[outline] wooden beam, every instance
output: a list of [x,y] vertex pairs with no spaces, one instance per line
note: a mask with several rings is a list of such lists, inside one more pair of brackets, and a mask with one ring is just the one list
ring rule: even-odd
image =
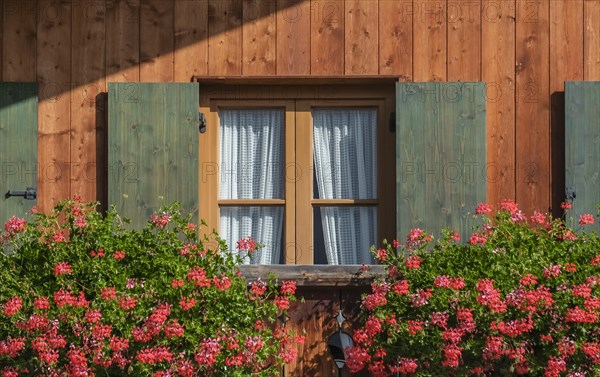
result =
[[255,281],[259,278],[264,279],[268,278],[269,274],[273,274],[279,281],[286,280],[292,280],[296,281],[298,286],[369,286],[373,280],[383,277],[385,273],[385,267],[377,265],[369,266],[363,271],[362,266],[356,265],[241,265],[240,269],[244,277],[250,282]]

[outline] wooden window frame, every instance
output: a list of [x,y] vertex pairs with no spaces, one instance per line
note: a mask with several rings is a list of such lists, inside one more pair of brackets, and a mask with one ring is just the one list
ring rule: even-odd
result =
[[[390,127],[391,116],[395,111],[395,90],[394,83],[356,85],[348,84],[334,85],[239,85],[223,84],[200,86],[201,93],[200,112],[206,115],[207,123],[206,133],[200,135],[199,192],[200,203],[199,215],[208,225],[204,231],[209,234],[213,229],[218,231],[220,222],[219,205],[276,205],[285,207],[285,241],[283,264],[313,264],[313,207],[330,205],[341,206],[358,205],[377,206],[377,242],[396,237],[396,203],[395,188],[395,136]],[[219,130],[219,108],[281,108],[285,110],[285,138],[286,174],[284,199],[251,199],[225,200],[219,199]],[[345,107],[377,108],[377,162],[378,189],[377,200],[360,200],[346,199],[334,200],[313,198],[312,108],[341,108]],[[305,172],[309,172],[308,179],[303,179]],[[298,180],[297,174],[302,174]]]

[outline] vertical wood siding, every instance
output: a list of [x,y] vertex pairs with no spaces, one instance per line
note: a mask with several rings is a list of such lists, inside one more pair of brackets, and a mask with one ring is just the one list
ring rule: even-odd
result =
[[[38,82],[39,99],[39,206],[45,211],[61,198],[82,194],[85,200],[106,199],[108,174],[106,138],[106,87],[109,82],[189,82],[194,75],[226,76],[305,75],[397,75],[401,81],[484,81],[487,85],[487,199],[493,204],[504,198],[515,198],[526,211],[551,209],[558,215],[563,197],[564,171],[564,80],[600,80],[600,0],[175,0],[2,0],[0,10],[0,77],[4,81]],[[322,329],[320,320],[315,322],[316,329]]]
[[195,75],[225,76],[306,75],[397,75],[401,81],[483,81],[487,83],[488,199],[494,204],[504,197],[517,199],[527,211],[552,209],[556,212],[563,195],[563,80],[600,80],[600,0],[475,0],[103,0],[62,1],[38,0],[3,0],[1,9],[0,36],[1,78],[5,81],[35,81],[39,82],[40,155],[40,206],[47,210],[58,198],[78,194],[89,200],[101,197],[105,183],[100,182],[108,169],[104,164],[102,150],[104,136],[102,97],[107,82],[187,82]]

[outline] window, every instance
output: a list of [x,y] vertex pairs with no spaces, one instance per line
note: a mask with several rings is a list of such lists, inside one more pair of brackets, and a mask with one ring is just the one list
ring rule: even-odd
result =
[[294,99],[280,99],[290,96],[276,95],[282,87],[273,87],[265,99],[266,88],[259,91],[260,95],[247,95],[242,99],[236,91],[215,89],[201,101],[201,112],[208,115],[208,131],[200,136],[200,216],[228,242],[230,250],[235,250],[235,241],[250,234],[264,246],[248,263],[351,264],[374,263],[368,250],[372,244],[395,237],[395,190],[394,149],[395,139],[388,126],[394,102],[392,85],[387,91],[376,85],[369,89],[345,86],[326,98],[318,98],[318,87],[293,87]]

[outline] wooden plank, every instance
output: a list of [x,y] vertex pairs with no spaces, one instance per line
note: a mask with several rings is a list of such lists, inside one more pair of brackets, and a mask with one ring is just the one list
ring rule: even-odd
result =
[[140,81],[155,82],[172,82],[174,78],[174,39],[173,35],[174,31],[174,2],[161,0],[145,0],[141,2],[140,13]]
[[378,51],[379,35],[378,37],[379,6],[378,2],[370,0],[345,0],[345,75],[362,74],[377,74],[379,70]]
[[38,149],[39,173],[38,180],[39,206],[42,211],[50,210],[60,200],[70,197],[70,99],[70,88],[68,84],[71,79],[71,1],[42,0],[38,4],[37,43],[37,60],[36,69],[40,103],[38,107],[39,121],[39,140]]
[[515,0],[498,2],[494,0],[483,0],[482,7],[482,69],[482,79],[486,84],[487,128],[488,126],[487,143],[488,147],[487,160],[488,202],[494,205],[504,199],[515,199],[515,193],[515,42]]
[[277,17],[276,46],[277,54],[276,58],[277,70],[277,75],[306,75],[310,74],[310,30],[311,26],[310,7],[310,1],[288,0],[277,0]]
[[583,70],[584,66],[583,55],[584,47],[583,0],[558,0],[550,2],[550,58],[550,84],[551,106],[551,185],[552,199],[551,206],[554,217],[562,216],[561,202],[565,199],[565,116],[564,81],[572,81],[583,80]]
[[458,231],[465,239],[473,224],[470,214],[477,204],[486,200],[486,179],[485,175],[486,157],[485,100],[483,83],[397,83],[397,131],[397,210],[398,239],[404,239],[411,229],[419,227],[436,235],[445,227]]
[[209,75],[221,76],[238,75],[242,75],[242,3],[237,0],[209,0],[208,7],[208,21],[209,29],[208,52],[209,50],[208,71]]
[[78,54],[72,54],[71,67],[71,80],[72,84],[71,95],[71,157],[71,193],[81,196],[84,201],[97,201],[97,188],[98,178],[102,179],[103,172],[97,175],[97,153],[90,153],[97,148],[97,136],[98,126],[103,129],[103,123],[97,124],[101,94],[106,91],[105,74],[105,4],[94,0],[83,0],[72,7],[72,44],[77,47]]
[[[577,223],[581,214],[589,213],[595,215],[597,211],[596,207],[600,200],[600,192],[598,188],[600,184],[600,121],[600,82],[565,82],[565,102],[566,120],[565,139],[566,163],[565,180],[567,189],[575,190],[576,197],[573,201],[573,209],[567,214],[574,222],[573,226],[577,228]],[[596,217],[595,225],[586,225],[584,229],[587,233],[592,230],[600,232],[600,223]]]
[[244,265],[239,267],[244,277],[249,281],[254,281],[260,278],[264,280],[272,272],[278,280],[295,280],[299,286],[369,286],[374,279],[382,277],[385,272],[385,267],[377,265],[371,266],[363,272],[362,266],[354,265],[305,265],[284,264],[280,265]]
[[163,205],[178,200],[183,210],[198,214],[198,130],[196,122],[199,99],[199,86],[195,83],[109,83],[109,163],[112,175],[109,187],[109,203],[117,205],[120,213],[132,219],[132,225],[136,228],[142,227],[151,215]]
[[175,29],[174,42],[175,49],[174,54],[174,80],[177,82],[187,82],[192,81],[192,77],[200,75],[208,75],[208,2],[205,0],[180,0],[175,2],[175,16],[174,25]]
[[311,0],[311,74],[316,75],[340,75],[344,74],[344,49],[345,23],[344,0]]
[[38,137],[38,111],[37,83],[0,83],[0,210],[0,224],[4,224],[10,217],[15,216],[21,217],[36,204],[36,200],[26,200],[22,197],[15,197],[5,198],[4,196],[9,190],[20,191],[25,191],[28,187],[37,188],[38,184],[37,173]]
[[550,207],[550,107],[549,84],[549,2],[539,1],[517,0],[516,43],[516,86],[517,90],[516,109],[516,160],[518,164],[516,180],[516,199],[525,213],[530,214],[535,210],[548,211]]
[[402,81],[412,81],[413,73],[413,39],[412,35],[413,31],[412,4],[412,0],[380,0],[379,5],[379,33],[380,37],[379,50],[379,74],[393,74],[399,76]]
[[277,5],[275,1],[271,0],[243,0],[243,6],[242,47],[242,73],[244,76],[263,75],[275,75],[277,69],[276,56],[277,58],[276,44],[277,20],[276,11]]
[[415,81],[446,81],[447,75],[447,49],[446,14],[447,0],[436,0],[413,3],[413,40],[418,42],[413,45],[413,72]]
[[337,376],[337,369],[330,355],[326,342],[328,338],[337,328],[336,316],[339,311],[340,294],[338,289],[310,288],[299,288],[296,295],[301,299],[292,304],[288,312],[289,318],[287,325],[288,330],[296,334],[305,336],[305,343],[299,346],[298,358],[285,367],[286,371],[285,376],[301,377],[306,376]]
[[457,1],[449,1],[447,5],[447,16],[448,50],[447,65],[448,81],[481,81],[481,64],[482,60],[481,51],[481,4],[480,0],[459,0]]
[[140,56],[140,0],[106,0],[106,82],[132,82],[139,81],[140,77],[139,54]]
[[585,0],[584,7],[585,7],[584,12],[585,37],[584,42],[584,61],[585,65],[584,69],[584,79],[589,81],[592,80],[600,80],[600,1],[596,0]]
[[36,22],[37,2],[30,0],[23,1],[11,0],[4,1],[2,10],[3,14],[1,25],[3,30],[2,35],[2,39],[3,53],[0,51],[0,58],[4,56],[1,76],[3,81],[24,82],[34,82],[36,78]]

